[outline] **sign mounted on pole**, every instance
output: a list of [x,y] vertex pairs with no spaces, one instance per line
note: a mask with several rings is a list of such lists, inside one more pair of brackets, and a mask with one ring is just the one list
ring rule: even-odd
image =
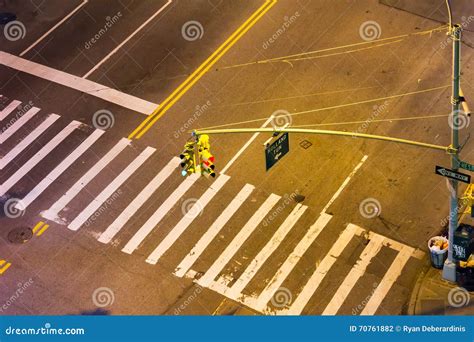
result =
[[289,152],[289,136],[288,132],[283,134],[275,141],[269,146],[265,149],[266,163],[266,169],[267,171],[274,165],[284,156]]
[[461,173],[450,169],[439,166],[436,166],[435,173],[442,176],[469,184],[471,180],[471,176],[466,174]]

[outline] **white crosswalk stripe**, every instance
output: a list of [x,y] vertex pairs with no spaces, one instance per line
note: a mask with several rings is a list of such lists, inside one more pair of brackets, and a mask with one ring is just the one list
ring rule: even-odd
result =
[[60,115],[52,114],[47,117],[45,121],[44,121],[19,143],[4,156],[0,160],[0,170],[3,169],[23,151],[32,143],[42,134],[55,122],[60,118]]
[[154,178],[122,212],[115,220],[100,236],[97,240],[103,243],[109,243],[130,219],[143,205],[151,196],[163,183],[167,179],[180,163],[180,159],[175,156]]
[[254,190],[254,185],[246,184],[226,208],[213,223],[209,229],[205,233],[177,267],[174,274],[179,277],[183,277],[187,273],[194,263],[209,245],[212,241],[237,211]]
[[102,130],[96,130],[85,140],[70,154],[52,171],[41,181],[22,199],[18,209],[23,210],[25,209],[39,196],[67,169],[87,150],[106,132]]
[[322,260],[298,296],[289,309],[280,311],[279,314],[292,315],[299,315],[307,304],[316,291],[328,272],[334,265],[338,258],[347,246],[357,232],[356,226],[352,225],[348,225],[334,244],[330,250]]
[[149,256],[146,261],[151,264],[156,264],[161,257],[176,241],[180,236],[190,225],[199,214],[204,210],[206,206],[214,197],[222,187],[226,184],[230,177],[222,174],[217,179],[193,205],[183,217],[181,220],[171,231]]
[[191,176],[187,177],[169,197],[165,201],[146,222],[135,234],[128,242],[122,250],[124,252],[130,254],[134,251],[153,230],[164,217],[173,207],[179,200],[191,187],[199,177],[197,174],[192,174]]
[[79,194],[83,188],[93,180],[96,176],[130,144],[130,139],[123,138],[110,150],[90,169],[59,199],[47,210],[41,213],[42,217],[58,223],[64,223],[58,216],[59,212],[65,208],[67,204]]
[[4,131],[0,134],[0,144],[2,144],[8,139],[22,127],[40,111],[40,109],[35,107],[34,107],[30,109],[23,115]]
[[374,235],[371,239],[362,253],[360,258],[351,270],[342,283],[323,312],[323,315],[335,315],[338,311],[359,279],[365,272],[367,267],[373,258],[381,249],[383,241],[383,237],[379,235]]
[[38,152],[23,165],[7,180],[0,186],[0,196],[4,195],[21,179],[53,150],[64,140],[77,128],[82,124],[77,121],[73,121],[60,132],[51,140]]
[[235,283],[230,289],[229,297],[237,297],[247,285],[266,261],[277,249],[302,215],[303,215],[307,208],[306,206],[299,204],[298,203],[294,209],[282,224],[269,241],[252,261]]
[[78,230],[100,207],[108,198],[112,196],[125,181],[155,152],[155,148],[147,147],[144,151],[129,164],[107,187],[68,225],[68,229],[74,230]]
[[273,207],[274,207],[281,197],[274,194],[271,194],[266,200],[248,221],[222,253],[204,275],[203,277],[198,280],[198,284],[207,288],[223,268],[242,245],[250,236]]
[[14,100],[8,104],[4,109],[0,111],[0,121],[2,121],[12,113],[21,103],[21,101],[15,100]]

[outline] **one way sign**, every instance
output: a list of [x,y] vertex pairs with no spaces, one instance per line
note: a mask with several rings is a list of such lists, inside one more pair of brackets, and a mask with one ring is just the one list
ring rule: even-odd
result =
[[465,174],[449,169],[440,166],[436,166],[435,173],[442,176],[456,180],[469,184],[471,180],[471,176],[466,174]]

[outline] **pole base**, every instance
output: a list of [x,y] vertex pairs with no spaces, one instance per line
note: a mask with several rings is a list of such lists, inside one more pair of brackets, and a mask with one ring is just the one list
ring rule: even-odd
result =
[[448,260],[446,260],[442,271],[442,278],[447,281],[454,282],[456,282],[456,264]]

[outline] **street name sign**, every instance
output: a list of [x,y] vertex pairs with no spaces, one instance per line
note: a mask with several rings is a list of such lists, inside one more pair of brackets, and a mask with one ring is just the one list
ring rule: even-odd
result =
[[456,180],[469,184],[471,180],[471,176],[466,174],[461,173],[450,169],[439,166],[436,166],[435,173],[442,176]]
[[282,135],[268,147],[265,149],[266,163],[266,169],[267,171],[274,165],[284,156],[289,152],[289,138],[288,131]]
[[460,168],[470,171],[473,171],[474,173],[474,165],[468,163],[463,161],[459,161],[459,164]]

